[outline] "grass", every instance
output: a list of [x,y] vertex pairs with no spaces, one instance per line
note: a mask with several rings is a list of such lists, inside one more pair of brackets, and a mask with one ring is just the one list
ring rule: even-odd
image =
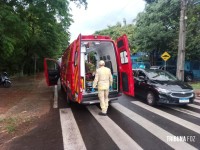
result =
[[10,133],[14,133],[16,130],[17,132],[17,130],[19,126],[20,125],[24,123],[31,123],[33,119],[34,118],[25,118],[17,117],[1,118],[0,116],[0,133],[2,129],[3,130],[7,130],[5,131],[10,134]]
[[191,82],[193,83],[189,83],[193,88],[194,89],[200,89],[200,82]]
[[5,127],[8,133],[12,133],[16,131],[16,125],[12,124],[10,124]]
[[0,118],[0,123],[4,121],[4,118]]
[[18,119],[16,118],[5,118],[7,119],[3,118],[5,119],[1,118],[0,119],[0,124],[3,124],[1,125],[8,133],[12,133],[15,132],[17,127],[18,121]]

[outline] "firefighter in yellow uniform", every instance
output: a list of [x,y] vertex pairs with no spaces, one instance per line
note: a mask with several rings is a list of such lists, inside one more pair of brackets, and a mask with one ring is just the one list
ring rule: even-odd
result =
[[111,70],[109,68],[105,67],[105,63],[102,59],[99,63],[99,68],[96,70],[95,77],[93,84],[93,88],[98,87],[98,96],[100,100],[100,106],[102,110],[103,111],[98,114],[101,115],[106,115],[107,113],[108,105],[109,105],[108,101],[109,101],[108,97],[109,93],[109,87],[112,86],[113,80],[112,73],[111,75]]

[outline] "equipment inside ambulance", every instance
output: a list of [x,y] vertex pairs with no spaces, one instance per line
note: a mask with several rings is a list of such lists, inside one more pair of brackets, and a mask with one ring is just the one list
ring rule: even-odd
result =
[[[134,86],[132,74],[132,69],[127,37],[124,35],[117,40],[117,44],[107,36],[95,36],[97,35],[84,36],[80,35],[65,51],[62,56],[60,65],[54,60],[45,57],[44,63],[45,75],[48,86],[56,85],[59,77],[60,77],[61,85],[62,88],[66,94],[67,101],[72,101],[84,104],[88,104],[99,103],[98,94],[98,89],[92,90],[93,81],[95,77],[95,72],[98,67],[98,63],[101,59],[105,61],[105,67],[110,68],[113,78],[113,83],[112,88],[109,93],[109,100],[116,100],[121,94],[122,91],[126,94],[134,96]],[[54,65],[47,65],[52,61]],[[52,66],[55,68],[52,70]]]

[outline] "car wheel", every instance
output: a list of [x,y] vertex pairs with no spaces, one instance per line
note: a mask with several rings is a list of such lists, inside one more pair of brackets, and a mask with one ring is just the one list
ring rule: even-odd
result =
[[188,75],[184,78],[186,78],[186,82],[191,82],[193,80],[191,75]]
[[148,92],[146,99],[149,106],[150,105],[152,106],[155,105],[156,101],[155,103],[155,96],[152,92]]

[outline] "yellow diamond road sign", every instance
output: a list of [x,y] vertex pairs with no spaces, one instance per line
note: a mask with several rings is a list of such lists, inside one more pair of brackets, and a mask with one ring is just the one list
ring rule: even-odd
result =
[[171,57],[169,53],[165,52],[161,55],[161,58],[165,61],[166,61]]

